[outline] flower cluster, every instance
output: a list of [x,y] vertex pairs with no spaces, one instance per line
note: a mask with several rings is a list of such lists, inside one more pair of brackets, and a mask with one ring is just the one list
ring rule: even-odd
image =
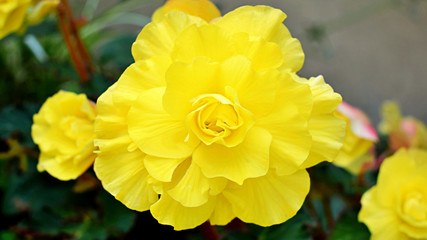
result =
[[212,22],[180,12],[173,11],[144,27],[131,49],[135,62],[125,71],[117,82],[101,95],[97,102],[99,112],[95,122],[96,139],[95,144],[99,151],[94,167],[97,175],[106,190],[128,207],[140,211],[149,210],[160,223],[174,226],[176,230],[192,228],[208,220],[215,225],[224,225],[236,217],[244,221],[266,226],[283,222],[296,214],[302,205],[310,187],[310,179],[305,169],[323,161],[332,161],[341,147],[346,123],[333,115],[342,98],[320,77],[305,79],[295,74],[303,65],[304,57],[299,41],[293,37],[282,23],[286,16],[282,11],[266,6],[246,6],[237,9]]
[[81,175],[84,171],[91,166],[95,158],[93,141],[95,136],[93,123],[96,115],[95,104],[89,101],[84,94],[77,94],[69,92],[61,91],[49,98],[48,98],[41,108],[38,114],[33,116],[32,136],[34,141],[39,147],[41,151],[37,168],[40,171],[46,171],[53,176],[61,180],[67,180],[74,179]]
[[409,150],[401,149],[391,157],[387,158],[381,166],[379,173],[377,185],[373,187],[364,194],[361,201],[362,208],[359,214],[359,220],[365,223],[368,227],[372,234],[371,239],[386,239],[393,240],[416,239],[426,239],[427,233],[427,152],[423,150],[411,149]]

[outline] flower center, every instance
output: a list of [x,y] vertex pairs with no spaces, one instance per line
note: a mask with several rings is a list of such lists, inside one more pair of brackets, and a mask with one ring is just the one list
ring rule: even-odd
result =
[[427,209],[426,202],[423,195],[421,193],[417,192],[411,192],[405,195],[402,207],[402,211],[404,214],[409,216],[416,220],[420,221],[422,220],[426,220],[427,214]]
[[235,146],[242,142],[248,129],[253,125],[254,119],[252,114],[237,103],[230,100],[221,94],[202,94],[192,100],[193,104],[193,110],[187,117],[187,126],[201,141],[207,145],[211,145],[213,143],[219,143],[229,147]]

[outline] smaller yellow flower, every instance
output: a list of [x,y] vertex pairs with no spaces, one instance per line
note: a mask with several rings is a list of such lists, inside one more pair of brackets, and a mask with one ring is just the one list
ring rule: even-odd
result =
[[347,125],[346,130],[346,137],[345,135],[343,146],[333,163],[338,166],[342,167],[354,174],[358,174],[361,168],[364,163],[373,159],[373,157],[368,152],[368,151],[378,139],[375,128],[371,125],[370,121],[366,115],[361,111],[345,102],[344,102],[338,106],[336,114],[341,118],[346,121]]
[[396,151],[402,147],[407,148],[416,148],[427,149],[427,129],[425,125],[420,121],[413,117],[402,117],[399,107],[395,102],[391,101],[386,101],[382,107],[382,120],[379,128],[382,133],[389,135],[390,147],[392,151]]
[[0,39],[11,33],[16,31],[20,29],[24,21],[27,10],[31,3],[31,0],[1,0],[0,3]]
[[88,100],[84,94],[77,94],[69,92],[61,91],[48,99],[41,108],[38,114],[35,114],[33,118],[34,122],[32,126],[32,136],[35,143],[39,145],[40,151],[39,163],[37,167],[39,171],[46,171],[53,176],[61,180],[67,180],[74,179],[81,175],[84,171],[91,166],[95,158],[93,141],[94,137],[94,128],[93,123],[96,116],[96,111],[94,103]]
[[199,17],[209,22],[213,19],[221,16],[221,14],[217,7],[209,0],[168,0],[163,6],[157,9],[154,13],[152,17],[153,21],[158,21],[162,19],[165,14],[172,11],[181,11],[191,15]]
[[381,166],[379,173],[377,185],[368,190],[362,197],[361,201],[362,207],[359,216],[359,221],[364,222],[368,227],[372,234],[371,239],[384,240],[382,239],[393,240],[427,239],[427,152],[419,149],[401,149],[392,156],[386,159]]

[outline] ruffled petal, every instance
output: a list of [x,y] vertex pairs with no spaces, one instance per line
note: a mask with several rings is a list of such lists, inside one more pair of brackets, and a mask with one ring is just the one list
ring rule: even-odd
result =
[[127,110],[129,108],[134,100],[136,100],[141,92],[152,88],[163,87],[166,85],[165,80],[165,73],[170,64],[170,59],[163,57],[158,57],[134,63],[128,67],[120,77],[118,81],[114,84],[113,99],[114,103],[118,104],[122,104],[122,107],[127,106]]
[[274,69],[280,67],[283,63],[284,57],[280,48],[277,44],[272,42],[268,42],[261,38],[250,38],[249,34],[244,32],[240,32],[233,35],[234,47],[236,50],[236,54],[240,54],[246,56],[252,60],[252,67],[259,71],[264,71],[270,69]]
[[363,194],[361,201],[362,207],[359,213],[358,219],[367,225],[372,235],[370,239],[380,239],[401,240],[409,239],[406,235],[400,232],[399,227],[400,224],[396,214],[394,213],[392,209],[385,208],[377,204],[378,199],[374,199],[378,196],[377,187],[373,187]]
[[221,82],[221,86],[230,86],[236,91],[239,103],[241,106],[250,111],[256,116],[262,116],[270,112],[275,101],[278,84],[278,72],[274,71],[258,72],[253,70],[251,62],[246,56],[238,55],[230,58],[221,64],[219,79],[216,80]]
[[336,110],[337,106],[343,101],[339,94],[334,92],[330,85],[325,83],[322,76],[318,77],[309,79],[309,82],[304,79],[300,79],[297,81],[306,82],[310,85],[313,97],[313,106],[312,117],[310,118],[308,126],[313,142],[311,151],[306,161],[302,165],[303,168],[307,168],[317,164],[323,161],[331,161],[335,158],[342,146],[345,134],[345,129],[346,125],[345,121],[337,117],[333,114]]
[[144,27],[138,36],[132,47],[132,54],[135,60],[136,61],[148,59],[158,56],[162,56],[169,57],[175,44],[175,40],[180,33],[189,26],[195,25],[199,26],[207,23],[203,19],[185,14],[184,12],[173,11],[164,16],[160,21],[151,22]]
[[[411,175],[415,175],[417,168],[422,165],[417,166],[408,153],[406,149],[402,149],[394,154],[394,155],[388,158],[382,163],[377,183],[377,197],[379,202],[384,206],[392,207],[397,206],[397,191],[402,184],[402,179],[410,179]],[[402,164],[403,161],[406,164]]]
[[192,64],[176,63],[172,64],[166,74],[167,87],[163,99],[163,106],[166,111],[174,116],[184,118],[192,109],[192,100],[200,95],[207,93],[219,93],[221,88],[218,83],[218,72],[219,64],[211,63],[209,58],[203,57],[197,57]]
[[215,198],[210,198],[208,202],[202,206],[196,207],[185,207],[181,205],[178,201],[173,200],[170,196],[166,194],[162,194],[160,200],[151,206],[150,210],[153,216],[157,219],[159,223],[163,224],[172,225],[175,230],[180,230],[193,228],[200,225],[208,219],[212,213],[215,207]]
[[96,156],[93,152],[93,142],[90,142],[88,146],[79,154],[73,158],[69,159],[62,159],[54,152],[40,152],[39,162],[37,166],[38,171],[42,171],[46,170],[49,174],[58,179],[64,181],[75,179],[81,175],[92,165],[94,161]]
[[234,49],[232,44],[231,37],[226,31],[212,24],[199,27],[193,25],[184,30],[177,38],[175,42],[175,46],[172,52],[172,57],[174,61],[181,61],[189,64],[193,61],[195,57],[205,56],[216,62],[220,62],[228,58],[234,54]]
[[261,37],[268,41],[275,35],[287,15],[280,10],[267,6],[243,6],[232,11],[223,16],[216,24],[221,27],[232,33],[244,32],[249,34],[251,36],[257,37]]
[[271,115],[267,118],[259,121],[259,125],[268,131],[273,136],[272,139],[270,151],[270,166],[276,169],[278,175],[290,174],[298,170],[309,154],[312,141],[311,136],[307,128],[308,120],[301,117],[297,108],[293,105],[284,105],[279,112]]
[[257,178],[247,179],[242,186],[231,187],[226,189],[223,194],[231,204],[234,212],[238,218],[245,222],[254,223],[258,225],[265,226],[281,223],[294,216],[301,207],[309,190],[310,184],[310,179],[306,170],[301,170],[290,175],[278,176],[271,171],[265,176]]
[[235,215],[232,210],[232,206],[226,198],[221,194],[217,196],[216,201],[215,208],[212,214],[209,219],[210,224],[215,225],[225,225],[232,221],[236,216]]
[[157,195],[149,185],[147,180],[149,176],[144,166],[144,160],[145,154],[135,147],[127,132],[126,120],[126,116],[122,108],[116,107],[113,102],[112,95],[112,88],[100,96],[97,103],[98,113],[95,123],[95,130],[97,137],[95,144],[99,149],[97,157],[94,164],[94,169],[97,176],[101,181],[104,188],[111,194],[129,208],[140,211],[148,210],[150,205],[158,199]]
[[276,169],[278,175],[290,174],[298,170],[300,165],[306,160],[309,154],[312,143],[311,133],[308,130],[308,123],[312,107],[312,96],[308,84],[296,82],[287,74],[284,74],[279,82],[277,94],[277,99],[271,112],[264,117],[258,119],[256,125],[262,127],[273,135],[270,152],[270,166]]
[[178,166],[180,164],[186,159],[184,158],[179,158],[175,159],[171,158],[162,158],[149,155],[147,155],[144,159],[144,163],[145,167],[150,175],[151,176],[156,179],[163,182],[169,182],[172,180],[173,174],[175,170]]
[[208,0],[185,0],[175,1],[171,0],[173,1],[168,1],[161,7],[157,9],[154,13],[152,17],[153,21],[158,21],[162,19],[166,13],[173,11],[181,11],[191,15],[196,16],[202,18],[206,21],[209,21],[213,19],[221,16],[220,12],[215,5],[215,4]]
[[274,36],[270,40],[274,42],[280,47],[283,57],[283,61],[281,67],[280,65],[280,70],[291,72],[295,72],[299,71],[302,67],[305,59],[305,57],[300,41],[297,39],[292,37],[289,31],[285,25],[281,25]]
[[175,200],[181,203],[185,207],[196,207],[200,206],[204,204],[208,201],[209,195],[209,184],[208,180],[202,173],[199,168],[196,164],[192,163],[188,168],[184,175],[174,187],[168,191],[169,196],[170,196]]
[[165,88],[154,88],[149,90],[142,92],[129,111],[128,118],[128,128],[129,134],[135,144],[146,154],[166,158],[185,158],[191,155],[192,152],[199,142],[197,138],[191,138],[195,141],[187,141],[188,132],[185,126],[184,120],[181,120],[171,117],[171,115],[164,111],[162,105],[162,99]]
[[261,128],[254,127],[248,132],[244,141],[239,145],[233,148],[229,148],[219,144],[213,144],[209,146],[202,144],[193,152],[193,161],[198,165],[205,176],[209,178],[216,177],[224,177],[241,185],[245,179],[250,178],[257,177],[265,175],[268,170],[269,164],[269,153],[271,138],[271,134]]

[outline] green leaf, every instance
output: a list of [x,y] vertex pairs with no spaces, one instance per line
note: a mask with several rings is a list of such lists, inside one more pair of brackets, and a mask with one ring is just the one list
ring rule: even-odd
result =
[[336,225],[334,229],[331,237],[330,240],[364,240],[369,239],[370,235],[370,233],[366,226],[358,221],[357,218],[357,213],[354,211],[348,211],[347,213],[340,218]]
[[136,217],[136,212],[130,210],[108,193],[105,191],[100,191],[98,198],[103,210],[102,223],[101,221],[102,226],[108,229],[111,234],[115,235],[119,235],[123,233],[128,231],[133,225],[135,221]]
[[0,231],[0,239],[3,240],[14,240],[18,239],[15,233],[11,231]]
[[303,240],[310,239],[310,237],[306,226],[313,223],[311,216],[306,212],[303,207],[295,216],[285,222],[281,224],[275,225],[268,227],[261,227],[256,225],[250,224],[247,226],[258,235],[257,239],[262,240],[285,240],[289,239],[296,240]]

